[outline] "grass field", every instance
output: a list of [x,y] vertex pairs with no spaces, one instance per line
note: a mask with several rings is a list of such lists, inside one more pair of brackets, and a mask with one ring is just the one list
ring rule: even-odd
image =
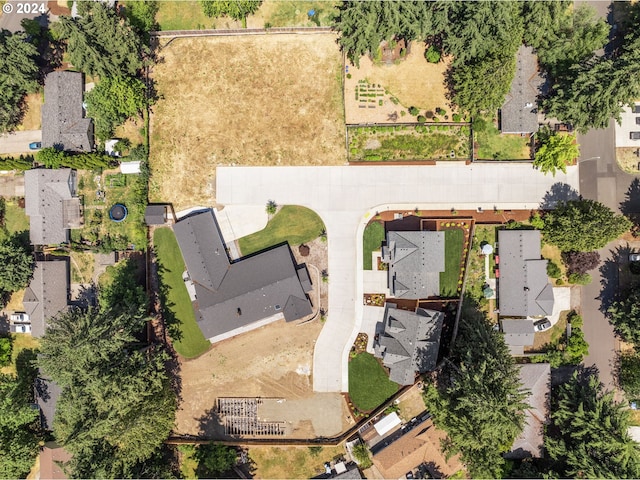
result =
[[495,160],[505,160],[530,159],[529,137],[523,137],[513,134],[501,134],[497,127],[491,122],[487,122],[485,131],[475,132],[476,140],[479,145],[478,152],[478,159]]
[[27,334],[12,334],[12,348],[11,363],[4,367],[0,368],[0,373],[14,375],[17,373],[16,366],[16,361],[20,353],[25,350],[37,350],[40,346],[39,340]]
[[274,447],[250,446],[248,453],[250,459],[254,462],[256,469],[254,473],[254,478],[274,479],[279,478],[311,478],[324,472],[323,462],[329,461],[338,456],[346,454],[343,446],[333,447],[315,447],[312,451],[311,447]]
[[257,252],[280,243],[286,241],[293,247],[311,241],[318,237],[324,228],[324,224],[319,216],[313,211],[307,208],[299,206],[288,205],[282,207],[269,221],[264,229],[253,234],[238,239],[238,243],[243,256]]
[[72,259],[71,264],[71,281],[74,283],[88,283],[92,281],[94,270],[94,257],[92,253],[84,252],[74,252],[69,253]]
[[[415,126],[363,127],[349,128],[349,161],[388,161],[411,160],[426,160],[437,159],[441,160],[470,158],[470,131],[468,126],[459,127],[455,126],[434,125],[430,126],[419,125]],[[452,158],[450,153],[455,152]]]
[[15,202],[6,201],[5,206],[5,223],[4,225],[5,229],[0,229],[0,239],[4,238],[6,235],[29,230],[29,220],[25,213],[24,209],[19,207]]
[[343,165],[346,159],[341,93],[341,56],[332,34],[314,35],[286,35],[176,39],[159,51],[164,62],[154,65],[153,74],[160,100],[154,106],[151,121],[151,200],[172,202],[177,210],[195,205],[209,205],[215,202],[215,171],[217,165]]
[[32,93],[27,95],[25,99],[26,111],[25,115],[21,123],[17,128],[18,131],[29,130],[39,130],[41,127],[41,111],[43,100],[43,94],[39,93]]
[[384,225],[380,222],[375,221],[366,226],[363,233],[363,270],[373,270],[372,259],[372,253],[377,250],[381,250],[381,244],[385,239],[385,232]]
[[440,296],[445,297],[456,297],[459,286],[460,264],[462,257],[462,253],[464,238],[464,233],[462,229],[456,228],[445,230],[445,271],[440,273]]
[[199,1],[181,1],[162,1],[158,2],[159,8],[156,18],[160,30],[192,30],[213,28],[216,23],[216,19],[207,17],[203,12],[202,6]]
[[172,340],[173,346],[179,354],[187,358],[197,357],[208,350],[210,343],[204,337],[196,322],[195,316],[187,290],[182,279],[182,274],[185,268],[183,258],[172,230],[168,228],[160,228],[155,231],[153,240],[158,260],[163,312]]
[[385,371],[374,356],[368,353],[360,353],[350,360],[349,365],[349,395],[354,406],[362,411],[369,411],[377,407],[394,394],[399,388],[398,384],[390,381]]

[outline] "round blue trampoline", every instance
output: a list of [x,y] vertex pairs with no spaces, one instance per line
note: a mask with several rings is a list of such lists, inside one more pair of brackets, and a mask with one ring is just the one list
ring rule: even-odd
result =
[[122,222],[126,218],[128,213],[126,208],[124,205],[117,203],[119,204],[114,204],[111,208],[109,212],[109,216],[112,221],[117,222]]

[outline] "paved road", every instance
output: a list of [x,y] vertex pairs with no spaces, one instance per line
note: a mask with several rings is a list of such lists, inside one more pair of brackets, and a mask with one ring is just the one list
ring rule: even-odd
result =
[[0,135],[0,154],[29,153],[29,143],[34,142],[41,142],[42,134],[41,130],[29,130],[27,131],[22,131]]
[[549,203],[566,198],[579,185],[577,167],[570,167],[567,174],[558,174],[555,178],[543,175],[527,164],[475,164],[470,166],[445,162],[434,166],[358,166],[336,167],[218,167],[217,172],[217,201],[224,205],[265,205],[270,198],[281,204],[299,204],[313,209],[323,218],[328,234],[329,258],[329,295],[328,318],[315,345],[313,372],[314,390],[320,392],[348,391],[348,353],[360,329],[363,314],[362,257],[362,232],[369,219],[382,209],[449,209],[473,209],[480,207],[487,209],[536,209],[541,202]]
[[[0,30],[5,29],[14,33],[18,31],[22,31],[21,22],[23,18],[37,19],[41,25],[46,27],[49,22],[49,11],[46,0],[36,0],[22,1],[8,0],[4,6],[2,16],[0,16]],[[10,13],[6,13],[5,9],[11,9]],[[41,13],[43,8],[46,13]],[[36,8],[32,8],[35,4]]]

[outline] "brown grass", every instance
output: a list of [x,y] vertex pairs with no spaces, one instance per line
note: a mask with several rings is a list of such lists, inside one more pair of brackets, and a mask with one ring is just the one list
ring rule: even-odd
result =
[[408,421],[425,410],[425,404],[422,395],[422,390],[414,387],[402,396],[398,404],[399,410],[398,414],[404,421]]
[[5,311],[24,311],[23,298],[25,293],[25,289],[22,289],[12,293],[9,301],[5,307]]
[[26,112],[22,122],[17,128],[18,131],[31,130],[39,130],[41,127],[41,122],[42,94],[40,93],[31,93],[26,96]]
[[295,478],[310,478],[324,472],[323,462],[331,461],[334,457],[345,454],[344,446],[332,447],[322,447],[321,451],[314,455],[308,447],[252,447],[248,451],[249,457],[255,462],[256,470],[253,478],[272,479]]
[[541,351],[544,346],[554,342],[561,338],[566,331],[568,311],[561,312],[557,323],[551,328],[543,332],[536,333],[534,339],[534,343],[530,350],[531,351]]
[[136,118],[128,119],[125,123],[117,127],[114,133],[114,138],[121,138],[119,139],[128,138],[131,142],[131,146],[134,147],[139,144],[144,144],[144,138],[140,130],[144,128],[144,123],[142,119],[138,117]]
[[[435,111],[436,108],[445,108],[450,118],[452,110],[446,97],[444,74],[451,60],[447,58],[437,64],[427,63],[424,57],[425,44],[414,42],[411,46],[411,51],[405,59],[394,65],[374,65],[369,57],[365,56],[360,59],[360,68],[349,65],[349,72],[352,77],[345,80],[345,102],[347,123],[358,123],[364,121],[373,121],[382,122],[386,121],[386,114],[379,120],[365,118],[361,119],[362,115],[369,115],[370,109],[359,109],[355,101],[355,88],[359,80],[366,80],[372,84],[379,84],[386,89],[399,100],[398,111],[414,106],[421,110]],[[407,115],[403,121],[408,121],[414,117]]]
[[620,168],[624,171],[628,173],[637,174],[638,172],[637,166],[640,162],[640,158],[633,153],[639,149],[635,147],[620,147],[616,149],[616,159]]
[[[543,258],[553,261],[560,269],[562,273],[561,277],[566,283],[566,269],[564,264],[562,260],[561,253],[558,247],[554,245],[548,244],[543,244],[541,250],[541,254]],[[553,285],[555,285],[555,279],[550,279]]]
[[341,61],[334,35],[322,35],[176,39],[158,53],[163,60],[153,68],[160,99],[154,108],[151,130],[151,201],[171,201],[178,208],[215,202],[215,165],[336,165],[345,163],[344,128],[342,115],[340,75]]

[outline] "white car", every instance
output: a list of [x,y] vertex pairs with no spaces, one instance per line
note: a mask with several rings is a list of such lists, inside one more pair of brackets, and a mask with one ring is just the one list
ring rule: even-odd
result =
[[551,322],[546,318],[543,319],[535,322],[534,323],[534,332],[542,332],[552,327]]
[[24,312],[14,312],[16,313],[11,314],[10,318],[11,322],[28,323],[29,323],[30,320],[29,315]]
[[31,325],[29,324],[15,324],[10,326],[10,328],[13,333],[31,333]]
[[628,258],[629,262],[636,262],[640,261],[640,253],[630,253]]

